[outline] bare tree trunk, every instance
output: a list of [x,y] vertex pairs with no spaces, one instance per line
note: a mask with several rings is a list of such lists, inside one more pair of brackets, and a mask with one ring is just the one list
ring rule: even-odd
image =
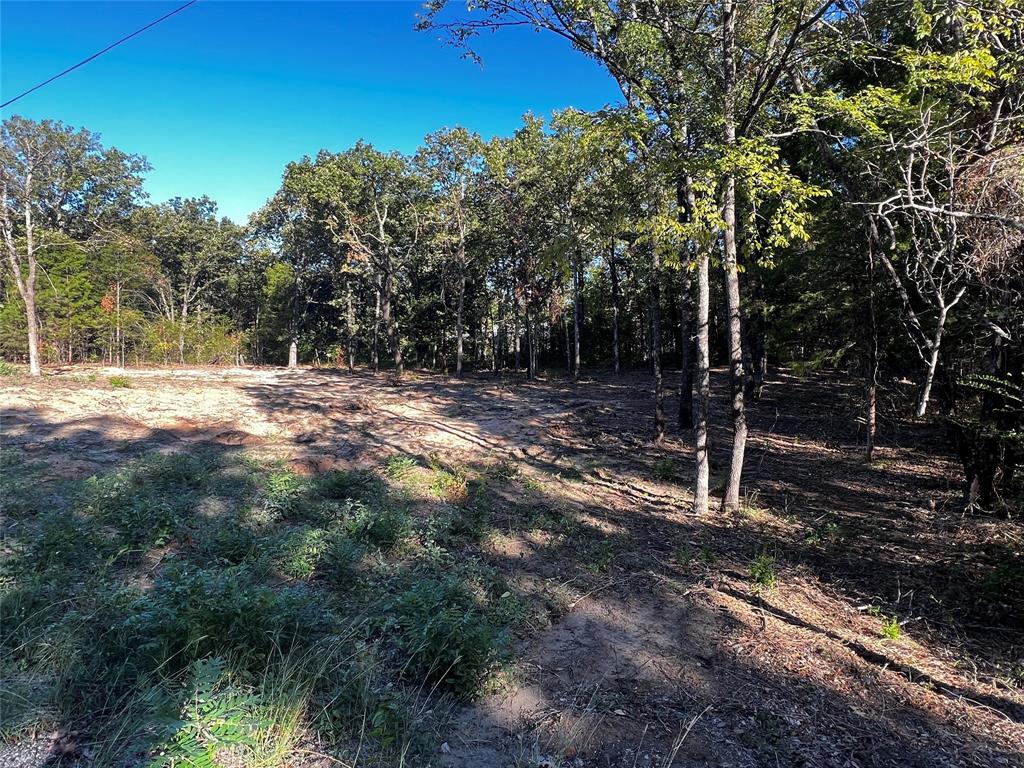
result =
[[30,289],[26,284],[27,289],[22,296],[25,308],[27,327],[27,334],[29,357],[29,368],[31,376],[41,376],[39,341],[38,318],[36,312],[34,284]]
[[664,439],[665,429],[664,396],[661,355],[662,351],[661,345],[660,278],[660,258],[657,248],[652,248],[652,265],[650,286],[651,346],[650,350],[654,380],[655,402],[655,440],[658,444]]
[[346,278],[346,349],[347,365],[349,372],[353,372],[355,359],[355,328],[353,298],[353,293],[350,279]]
[[563,322],[562,322],[564,334],[566,369],[567,373],[572,374],[572,367],[571,348],[569,328],[568,317],[563,314]]
[[179,364],[185,365],[185,330],[189,308],[187,299],[183,302],[182,311],[179,317]]
[[[535,331],[533,325],[533,319],[530,311],[529,304],[525,308],[526,335],[527,347],[527,378],[532,381],[536,376],[536,371],[535,366],[536,362],[535,351]],[[519,352],[517,339],[517,369],[518,363]]]
[[710,396],[709,308],[710,302],[709,254],[703,249],[698,253],[697,270],[697,290],[696,345],[697,391],[698,399],[695,426],[695,447],[696,473],[694,499],[694,512],[699,515],[708,513],[709,497],[709,479],[710,473],[708,439]]
[[385,276],[381,312],[382,320],[389,338],[389,342],[392,348],[393,358],[397,375],[401,376],[403,372],[403,362],[397,320],[394,314],[392,305],[393,283],[393,278],[390,273]]
[[375,373],[379,371],[379,342],[381,318],[381,293],[379,287],[375,291],[375,304],[374,325],[373,338],[372,361]]
[[580,354],[582,315],[581,292],[581,269],[580,262],[581,258],[578,248],[574,255],[573,268],[573,307],[574,331],[573,376],[578,379],[580,374]]
[[517,299],[513,321],[514,348],[515,356],[515,371],[518,372],[521,368],[521,334],[519,324],[519,304]]
[[612,239],[610,249],[609,264],[612,294],[613,328],[613,369],[615,374],[619,374],[621,370],[620,361],[619,300],[619,282],[615,251],[615,240]]
[[875,297],[874,251],[877,240],[877,235],[873,223],[868,224],[868,305],[869,323],[866,420],[866,437],[865,458],[870,463],[873,459],[877,427],[878,346],[878,336]]
[[923,418],[926,414],[931,392],[940,355],[942,338],[950,310],[960,301],[966,291],[966,287],[962,287],[949,303],[940,298],[940,309],[932,339],[929,344],[929,350],[930,354],[927,361],[926,375],[918,401],[915,414],[919,418]]
[[[693,368],[693,313],[692,280],[687,259],[682,259],[682,285],[680,307],[680,363],[681,367],[680,384],[679,430],[689,430],[694,428],[693,401],[694,373]],[[695,198],[690,177],[685,174],[677,180],[677,206],[678,214],[681,224],[689,221],[695,206]]]
[[8,187],[5,179],[0,204],[4,241],[15,282],[25,308],[26,323],[30,376],[41,376],[38,318],[36,313],[35,292],[37,265],[35,254],[34,225],[31,205],[33,172],[29,169],[25,176],[24,189],[24,218],[26,246],[27,276],[22,272],[8,204]]
[[[741,311],[736,239],[736,178],[730,173],[725,176],[723,196],[724,244],[724,262],[728,316],[728,335],[733,433],[733,442],[730,470],[723,501],[724,511],[738,510],[747,432],[744,404],[744,378]],[[724,69],[723,110],[725,143],[733,147],[736,143],[735,106],[736,70],[735,55],[735,33],[736,19],[734,0],[723,0],[723,61]]]
[[459,278],[459,289],[457,303],[456,326],[456,375],[461,378],[463,369],[463,322],[464,302],[466,287],[466,280],[465,271],[463,270]]

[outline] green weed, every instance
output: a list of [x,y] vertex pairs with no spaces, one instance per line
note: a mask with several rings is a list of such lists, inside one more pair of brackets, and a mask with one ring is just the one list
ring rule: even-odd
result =
[[111,388],[131,388],[131,381],[127,376],[121,375],[113,375],[108,378],[108,383]]
[[898,640],[902,634],[901,626],[896,616],[891,616],[883,621],[881,632],[884,637],[890,640]]
[[753,583],[759,587],[766,589],[773,589],[777,584],[778,580],[778,576],[775,557],[763,552],[756,555],[750,566],[750,577]]

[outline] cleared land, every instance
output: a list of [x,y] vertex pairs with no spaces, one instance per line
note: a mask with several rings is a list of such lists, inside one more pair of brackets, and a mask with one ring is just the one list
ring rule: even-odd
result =
[[[650,379],[639,374],[581,381],[379,376],[310,370],[66,370],[36,382],[13,376],[2,381],[4,560],[1,765],[130,764],[206,756],[230,765],[269,759],[293,765],[596,766],[1024,766],[1023,529],[1019,523],[963,516],[958,507],[960,472],[933,425],[890,422],[876,464],[860,460],[853,388],[830,376],[777,375],[753,410],[744,509],[739,515],[689,515],[690,447],[677,437],[652,447]],[[717,444],[725,446],[725,402],[716,402]]]

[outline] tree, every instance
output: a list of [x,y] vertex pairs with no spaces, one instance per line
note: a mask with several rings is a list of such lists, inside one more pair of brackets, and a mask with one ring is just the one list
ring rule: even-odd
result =
[[470,133],[463,128],[441,130],[427,136],[423,146],[417,153],[415,160],[431,187],[431,206],[429,215],[434,236],[432,245],[443,253],[443,270],[446,281],[453,276],[456,290],[455,330],[456,350],[456,376],[462,376],[464,351],[463,345],[466,290],[471,265],[467,245],[477,221],[470,196],[482,165],[482,143],[478,135]]
[[41,251],[65,240],[54,236],[85,238],[102,226],[127,215],[141,195],[141,174],[149,167],[143,158],[102,147],[99,136],[84,129],[76,130],[59,122],[47,120],[36,122],[17,116],[4,120],[0,133],[0,221],[7,258],[25,312],[30,374],[41,376],[36,287]]
[[225,308],[227,304],[226,290],[233,266],[239,260],[241,229],[227,219],[217,219],[216,203],[207,197],[193,199],[176,198],[166,203],[141,209],[136,213],[134,225],[136,237],[152,251],[159,263],[159,269],[152,276],[152,291],[149,298],[152,305],[174,330],[177,337],[177,358],[179,363],[185,363],[186,337],[191,324],[198,321],[197,317],[204,309]]

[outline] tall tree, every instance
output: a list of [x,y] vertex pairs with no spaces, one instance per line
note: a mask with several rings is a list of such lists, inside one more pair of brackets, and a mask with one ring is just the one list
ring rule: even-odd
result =
[[7,258],[25,312],[30,372],[34,376],[41,376],[40,345],[36,300],[36,288],[40,252],[56,242],[51,233],[78,238],[88,237],[101,225],[126,216],[141,195],[141,174],[149,167],[143,158],[103,147],[97,134],[49,120],[38,122],[15,116],[4,121],[0,130],[0,221]]

